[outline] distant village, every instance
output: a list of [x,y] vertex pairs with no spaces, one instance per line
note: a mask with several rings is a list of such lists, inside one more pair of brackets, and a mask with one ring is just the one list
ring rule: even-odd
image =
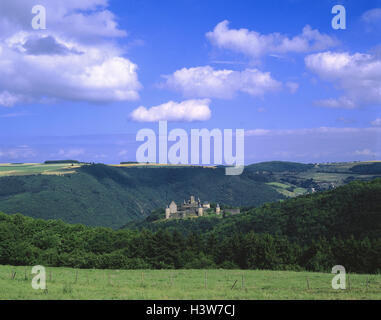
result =
[[[165,215],[166,219],[182,219],[190,217],[202,217],[207,211],[210,212],[211,206],[209,202],[201,202],[199,197],[196,202],[195,196],[192,195],[188,201],[184,200],[182,204],[179,206],[173,201],[166,207],[165,211]],[[225,212],[231,214],[240,214],[240,208],[236,208],[234,209],[225,209]],[[224,212],[221,208],[219,204],[217,204],[214,213],[221,216]]]

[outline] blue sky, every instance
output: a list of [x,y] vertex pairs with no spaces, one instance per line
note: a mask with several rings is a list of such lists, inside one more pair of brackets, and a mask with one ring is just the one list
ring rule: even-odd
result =
[[[381,159],[381,105],[381,1],[284,1],[262,1],[130,0],[84,0],[80,5],[74,0],[37,1],[46,7],[47,30],[32,30],[30,23],[32,2],[25,0],[5,0],[0,5],[0,146],[0,162],[39,162],[47,159],[74,158],[79,160],[112,163],[135,160],[136,147],[135,136],[140,128],[152,128],[157,131],[157,120],[169,120],[169,128],[246,129],[245,156],[247,163],[270,160],[317,162]],[[333,30],[331,7],[341,3],[346,9],[346,30]]]

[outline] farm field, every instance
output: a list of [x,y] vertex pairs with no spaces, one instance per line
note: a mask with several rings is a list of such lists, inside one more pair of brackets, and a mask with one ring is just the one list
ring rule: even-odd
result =
[[293,197],[305,194],[308,192],[307,189],[299,187],[294,187],[290,185],[282,183],[276,182],[270,182],[266,184],[273,187],[278,191],[278,192],[287,197]]
[[19,176],[40,174],[49,175],[61,175],[66,174],[75,173],[75,169],[80,167],[80,164],[63,163],[51,164],[29,163],[16,164],[6,163],[7,164],[2,163],[0,166],[0,177],[5,176]]
[[93,269],[89,270],[65,268],[46,268],[47,291],[35,290],[31,288],[31,267],[0,266],[0,300],[27,300],[31,299],[76,300],[112,299],[143,300],[149,299],[158,300],[177,300],[190,299],[207,300],[228,299],[237,300],[308,299],[338,299],[342,300],[351,299],[381,299],[381,275],[364,275],[352,274],[347,277],[347,290],[333,290],[330,285],[334,274],[322,273],[275,271],[243,270],[99,270]]

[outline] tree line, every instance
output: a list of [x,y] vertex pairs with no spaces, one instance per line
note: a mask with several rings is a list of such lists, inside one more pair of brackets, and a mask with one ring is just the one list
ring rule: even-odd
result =
[[67,224],[59,220],[44,220],[27,217],[20,214],[10,215],[0,213],[0,264],[21,265],[39,265],[62,267],[113,269],[156,269],[207,268],[248,269],[328,271],[335,265],[344,265],[348,272],[367,273],[380,273],[381,266],[381,178],[368,182],[353,182],[337,189],[264,205],[258,208],[253,208],[240,215],[220,219],[207,217],[189,220],[161,222],[154,219],[147,221],[138,228],[115,230],[109,228]]

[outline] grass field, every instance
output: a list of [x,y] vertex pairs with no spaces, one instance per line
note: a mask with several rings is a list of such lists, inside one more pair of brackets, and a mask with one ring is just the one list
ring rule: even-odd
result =
[[[288,197],[294,197],[305,194],[307,193],[307,189],[299,187],[297,187],[295,188],[290,185],[278,182],[270,182],[266,184],[269,185],[275,188],[275,190],[284,195]],[[293,191],[289,191],[290,188],[294,190]]]
[[346,290],[335,290],[331,289],[332,274],[301,272],[241,270],[81,270],[66,268],[46,268],[47,291],[31,289],[31,267],[0,266],[0,299],[12,300],[27,299],[99,299],[143,299],[164,300],[171,299],[175,300],[190,299],[210,300],[217,299],[249,300],[258,299],[381,299],[381,275],[350,275]]
[[0,176],[15,176],[40,174],[51,175],[61,175],[65,174],[74,173],[76,168],[78,168],[82,165],[78,164],[47,164],[29,163],[17,164],[5,163],[7,164],[2,163],[0,166]]

